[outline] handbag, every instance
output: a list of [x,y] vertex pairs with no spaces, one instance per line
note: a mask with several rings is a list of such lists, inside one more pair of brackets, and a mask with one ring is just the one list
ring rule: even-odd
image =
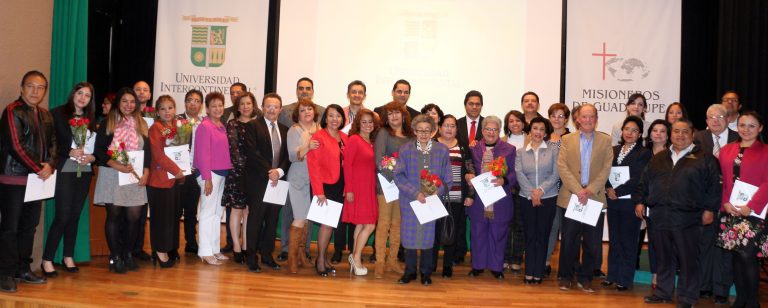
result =
[[440,243],[444,246],[449,246],[455,244],[455,225],[452,216],[450,203],[446,201],[447,198],[443,198],[443,205],[445,206],[448,213],[448,216],[443,217],[441,223],[441,227],[439,235]]

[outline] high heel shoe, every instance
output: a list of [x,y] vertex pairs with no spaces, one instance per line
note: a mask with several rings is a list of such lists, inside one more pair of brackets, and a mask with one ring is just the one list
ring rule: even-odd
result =
[[173,267],[175,263],[175,259],[171,258],[169,253],[168,256],[168,260],[166,261],[162,261],[159,257],[157,253],[158,252],[153,251],[152,255],[152,259],[153,265],[154,267],[159,262],[161,268],[169,268]]
[[228,259],[230,258],[225,255],[221,253],[215,253],[214,256],[217,260],[230,260]]
[[364,266],[362,267],[357,267],[353,257],[351,254],[348,259],[348,260],[350,264],[350,273],[355,275],[358,276],[363,276],[367,275],[368,270]]
[[244,259],[244,255],[243,252],[238,252],[234,251],[233,254],[233,256],[234,262],[239,264],[243,263]]
[[[67,266],[67,263],[63,261],[66,260],[66,256],[62,262],[64,266],[66,272],[67,271],[69,273],[78,273],[79,271],[79,267],[75,266],[71,267]],[[73,265],[74,264],[74,260],[72,260]],[[70,258],[71,260],[71,257]]]
[[223,264],[214,256],[201,256],[200,258],[203,263],[206,263],[212,265],[218,265],[216,266]]
[[321,271],[318,267],[318,263],[316,259],[315,264],[315,268],[318,275],[322,277],[326,277],[328,276],[328,272],[327,268]]
[[56,271],[55,270],[50,272],[46,271],[43,263],[47,261],[44,261],[42,262],[40,267],[42,272],[45,277],[49,278],[53,278],[58,276],[58,272]]

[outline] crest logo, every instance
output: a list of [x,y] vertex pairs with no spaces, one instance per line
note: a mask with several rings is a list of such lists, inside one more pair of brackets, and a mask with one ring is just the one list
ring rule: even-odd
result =
[[191,60],[192,64],[198,67],[221,67],[225,61],[225,56],[227,36],[227,26],[199,25],[192,25],[191,44]]

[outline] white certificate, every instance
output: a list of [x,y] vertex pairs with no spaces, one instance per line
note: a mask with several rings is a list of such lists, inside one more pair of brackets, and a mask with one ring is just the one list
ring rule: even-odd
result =
[[352,121],[350,121],[350,123],[342,128],[341,131],[345,133],[346,134],[348,134],[351,129],[352,123]]
[[426,202],[422,204],[422,203],[417,200],[410,202],[410,205],[414,212],[418,220],[422,225],[437,219],[447,216],[448,214],[443,204],[440,200],[435,194],[430,196],[426,197]]
[[595,227],[604,205],[600,202],[588,198],[587,204],[580,204],[576,195],[577,194],[572,194],[566,210],[565,217],[571,219],[593,226]]
[[341,214],[343,204],[327,199],[326,198],[327,204],[321,206],[318,204],[318,200],[317,196],[313,196],[307,217],[309,220],[325,225],[335,228],[337,227]]
[[25,190],[24,203],[28,202],[46,199],[54,197],[56,184],[56,180],[57,174],[55,169],[53,173],[49,178],[45,180],[40,179],[37,174],[33,173],[28,174],[28,176]]
[[[730,196],[729,201],[732,205],[739,207],[744,206],[749,202],[757,191],[758,187],[742,181],[736,180],[734,183],[732,191]],[[765,220],[768,206],[765,206],[760,214],[754,212],[749,216],[757,217]]]
[[389,181],[380,173],[378,173],[377,176],[383,192],[386,202],[392,202],[399,199],[399,190],[393,181]]
[[[139,177],[143,176],[144,154],[144,150],[138,151],[131,151],[127,152],[129,161],[133,167],[134,171]],[[135,177],[132,173],[128,173],[118,172],[118,182],[119,186],[129,185],[138,183],[139,179]]]
[[[165,147],[164,150],[165,155],[173,161],[182,171],[184,175],[191,175],[191,166],[190,153],[188,145],[180,145],[178,146],[173,146]],[[174,179],[175,175],[167,172],[168,179]]]
[[[609,181],[612,187],[617,187],[625,183],[629,180],[630,176],[630,171],[628,166],[615,166],[611,168],[609,177]],[[623,196],[619,196],[619,199],[630,199],[632,195],[625,195]]]
[[147,124],[147,126],[148,128],[152,126],[155,120],[154,118],[148,117],[143,117],[143,118]]
[[287,197],[290,184],[288,181],[278,180],[277,186],[272,186],[272,181],[268,181],[267,185],[263,199],[263,202],[268,203],[279,205],[285,205]]
[[487,207],[506,196],[506,192],[504,190],[502,186],[496,186],[489,181],[496,178],[490,172],[486,172],[475,177],[471,181],[476,193],[482,201],[485,207]]

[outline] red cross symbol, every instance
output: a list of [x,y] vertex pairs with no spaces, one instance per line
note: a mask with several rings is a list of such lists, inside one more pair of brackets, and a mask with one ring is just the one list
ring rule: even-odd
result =
[[592,56],[601,56],[603,61],[602,66],[602,80],[605,80],[606,72],[606,58],[610,56],[610,57],[614,57],[618,55],[616,54],[610,54],[606,53],[606,44],[607,43],[603,42],[603,46],[602,53],[592,53]]

